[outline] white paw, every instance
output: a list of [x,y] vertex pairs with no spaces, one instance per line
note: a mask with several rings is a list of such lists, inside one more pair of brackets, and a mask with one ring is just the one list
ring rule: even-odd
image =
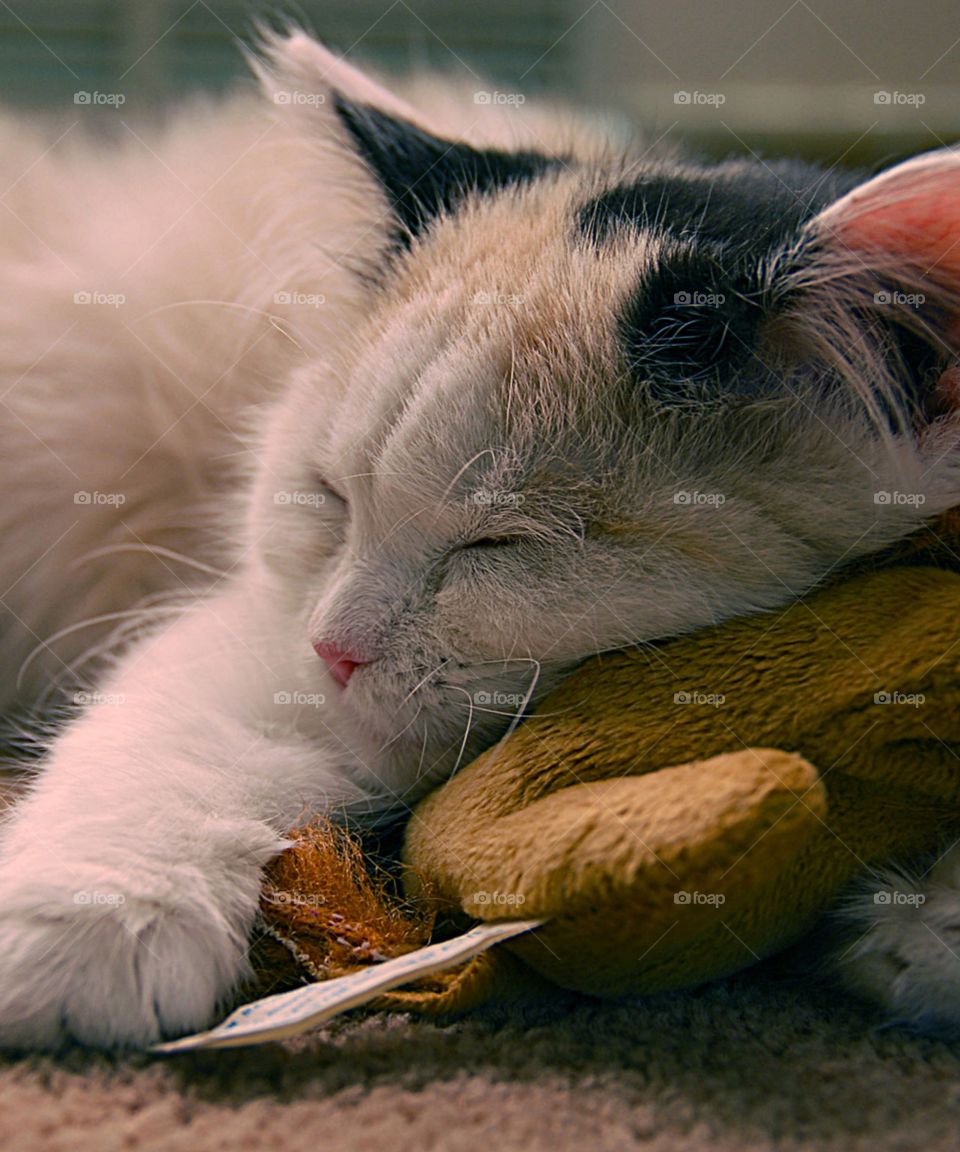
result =
[[73,864],[68,870],[55,862],[37,875],[7,861],[0,868],[0,1049],[48,1049],[72,1041],[103,1048],[135,1048],[208,1026],[227,995],[248,972],[247,937],[256,913],[262,855],[237,854],[234,868],[224,876],[178,859],[131,859],[122,869]]
[[854,939],[839,956],[836,964],[847,987],[875,1002],[893,1021],[925,1031],[960,1034],[960,850],[953,848],[926,875],[909,875],[889,869],[871,881],[842,913]]

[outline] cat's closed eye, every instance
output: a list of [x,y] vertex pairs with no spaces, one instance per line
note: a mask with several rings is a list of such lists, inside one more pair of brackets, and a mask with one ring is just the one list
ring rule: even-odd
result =
[[323,474],[316,474],[314,481],[317,493],[323,497],[323,503],[332,503],[348,509],[349,502],[341,487],[334,484]]

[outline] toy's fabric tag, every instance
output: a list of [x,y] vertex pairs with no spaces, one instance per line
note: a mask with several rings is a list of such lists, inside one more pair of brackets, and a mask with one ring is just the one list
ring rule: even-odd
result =
[[151,1052],[174,1053],[203,1049],[246,1046],[287,1038],[307,1030],[347,1010],[364,1004],[381,994],[418,978],[446,970],[485,951],[495,944],[543,925],[543,920],[493,922],[481,925],[460,936],[428,946],[340,978],[308,985],[289,992],[272,995],[240,1007],[219,1025],[208,1031],[152,1046]]

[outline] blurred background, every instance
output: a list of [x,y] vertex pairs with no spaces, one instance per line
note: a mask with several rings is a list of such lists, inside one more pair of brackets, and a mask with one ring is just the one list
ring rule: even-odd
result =
[[[0,0],[0,102],[66,113],[87,95],[87,112],[132,118],[199,90],[223,90],[245,76],[237,41],[251,40],[257,19],[297,21],[349,56],[398,71],[421,66],[472,73],[494,99],[545,93],[622,114],[654,135],[685,139],[710,154],[793,152],[835,162],[873,164],[960,139],[960,4],[952,0],[770,0],[401,0],[306,0],[266,4],[257,0]],[[122,107],[97,100],[117,92],[124,96]]]

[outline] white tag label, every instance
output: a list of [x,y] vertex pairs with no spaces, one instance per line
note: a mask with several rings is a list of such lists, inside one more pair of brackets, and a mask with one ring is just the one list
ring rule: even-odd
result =
[[493,922],[479,926],[458,937],[425,947],[336,979],[311,984],[252,1002],[237,1009],[222,1023],[211,1030],[153,1046],[150,1050],[159,1053],[173,1053],[202,1049],[246,1046],[283,1039],[303,1032],[347,1010],[361,1005],[381,994],[418,978],[448,969],[483,952],[498,943],[543,925],[543,920]]

